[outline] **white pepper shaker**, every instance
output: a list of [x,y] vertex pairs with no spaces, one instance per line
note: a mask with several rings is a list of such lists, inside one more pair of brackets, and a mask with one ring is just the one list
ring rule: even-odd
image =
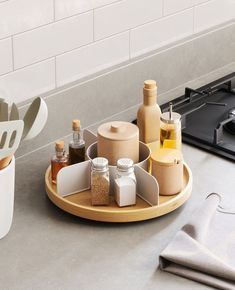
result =
[[122,158],[117,161],[117,172],[116,177],[114,181],[115,197],[115,199],[117,203],[120,207],[133,205],[136,204],[136,178],[134,172],[134,165],[133,160],[132,160],[128,158]]

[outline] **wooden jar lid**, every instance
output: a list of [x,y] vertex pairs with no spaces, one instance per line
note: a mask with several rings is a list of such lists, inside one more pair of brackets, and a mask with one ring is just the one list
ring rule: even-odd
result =
[[128,122],[118,121],[112,121],[114,122],[110,122],[100,125],[97,131],[99,136],[109,140],[123,141],[128,140],[135,138],[139,136],[139,130],[137,126],[133,124]]
[[153,163],[158,163],[159,165],[166,166],[171,166],[177,164],[183,160],[182,152],[180,150],[174,149],[165,148],[161,148],[157,150],[152,154],[151,155],[151,159]]

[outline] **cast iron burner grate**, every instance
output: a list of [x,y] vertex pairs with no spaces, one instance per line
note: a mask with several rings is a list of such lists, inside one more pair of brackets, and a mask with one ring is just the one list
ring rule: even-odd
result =
[[[172,101],[173,106],[173,110],[181,114],[182,116],[182,140],[184,142],[224,157],[235,161],[235,72],[197,89],[185,88],[185,93],[182,97],[177,98]],[[161,106],[162,111],[164,112],[169,110],[169,102]]]
[[[208,84],[196,90],[188,88],[185,89],[185,95],[174,100],[173,105],[174,111],[179,112],[182,116],[183,123],[182,136],[183,142],[190,144],[224,157],[235,160],[235,78],[235,72]],[[162,107],[163,112],[164,111],[168,110],[168,104],[164,104]]]

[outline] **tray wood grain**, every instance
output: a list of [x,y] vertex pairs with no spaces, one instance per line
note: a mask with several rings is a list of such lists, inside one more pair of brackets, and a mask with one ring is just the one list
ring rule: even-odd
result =
[[57,194],[56,185],[52,184],[50,175],[51,173],[50,165],[45,174],[45,186],[48,197],[54,204],[63,210],[76,216],[91,220],[107,222],[130,222],[146,220],[161,216],[173,211],[179,207],[187,201],[191,194],[192,188],[192,174],[190,169],[186,163],[184,163],[184,177],[183,188],[181,192],[172,196],[160,196],[160,201],[158,206],[151,206],[146,202],[137,196],[137,200],[136,204],[137,205],[119,208],[115,202],[113,196],[110,196],[110,202],[109,206],[91,206],[91,194],[90,190],[63,197]]

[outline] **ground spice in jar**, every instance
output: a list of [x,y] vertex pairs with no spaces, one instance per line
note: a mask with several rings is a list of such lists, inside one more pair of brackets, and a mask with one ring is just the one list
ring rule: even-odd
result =
[[91,201],[92,205],[108,205],[109,203],[109,194],[110,182],[109,175],[108,160],[105,158],[99,157],[94,159],[93,159],[92,163],[91,180]]

